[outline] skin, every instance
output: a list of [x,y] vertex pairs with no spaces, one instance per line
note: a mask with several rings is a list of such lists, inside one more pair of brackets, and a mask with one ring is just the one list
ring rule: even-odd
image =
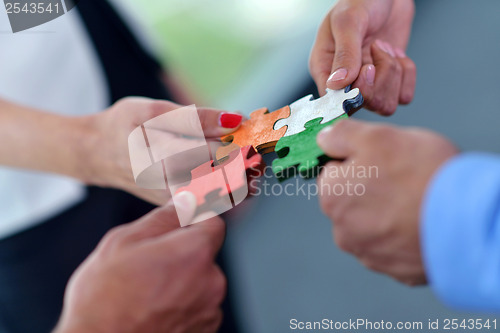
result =
[[[133,333],[145,333],[216,332],[221,323],[222,315],[220,307],[226,291],[226,280],[219,267],[215,264],[214,259],[224,240],[226,227],[220,218],[215,218],[184,228],[180,228],[174,206],[172,202],[159,208],[135,222],[115,228],[106,235],[96,249],[76,271],[71,278],[66,291],[62,315],[54,333],[99,333],[110,332]],[[178,212],[192,216],[195,209],[195,198],[191,195],[175,200]]]
[[[51,113],[0,100],[0,141],[7,144],[0,144],[0,165],[16,168],[28,169],[59,174],[75,178],[86,184],[121,189],[157,205],[165,204],[171,195],[163,190],[152,190],[142,189],[136,186],[131,168],[128,145],[128,137],[132,130],[149,120],[183,106],[171,102],[141,98],[126,98],[119,101],[105,111],[82,117],[69,117]],[[218,137],[231,133],[239,127],[231,129],[222,128],[219,123],[219,118],[224,111],[198,107],[198,113],[206,138]],[[175,146],[184,143],[171,132],[160,129],[161,140]],[[186,165],[184,169],[189,170],[201,164],[195,159],[191,159],[192,165]],[[189,134],[189,129],[185,129],[183,134]],[[173,129],[177,124],[170,124]]]
[[[334,195],[332,191],[322,190],[320,197],[320,202],[323,212],[332,220],[334,240],[341,249],[354,255],[368,268],[388,275],[399,281],[409,285],[425,284],[426,277],[421,255],[419,232],[420,209],[427,185],[440,166],[457,154],[457,149],[449,141],[430,131],[415,128],[405,129],[382,125],[376,125],[354,120],[342,120],[335,125],[324,130],[318,137],[318,143],[328,156],[340,160],[328,163],[317,181],[321,189],[332,189],[336,186],[345,186],[348,180],[351,184],[361,184],[367,191],[361,195]],[[374,165],[379,172],[372,173],[372,178],[352,176],[351,171],[344,174],[335,171],[361,167],[366,170]]]
[[[415,9],[414,0],[340,0],[332,9],[321,24],[310,58],[310,72],[318,87],[319,93],[323,96],[327,87],[331,89],[342,89],[350,84],[360,89],[365,101],[365,108],[375,111],[382,115],[392,115],[399,104],[407,104],[411,102],[414,96],[416,77],[416,67],[412,60],[406,56],[405,51],[409,40]],[[345,70],[345,78],[335,81],[328,79],[332,74],[341,72]]]

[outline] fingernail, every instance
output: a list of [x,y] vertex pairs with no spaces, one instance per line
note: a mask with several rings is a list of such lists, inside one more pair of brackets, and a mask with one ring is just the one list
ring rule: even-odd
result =
[[406,58],[406,54],[405,53],[402,49],[398,48],[395,48],[394,50],[397,57],[400,58]]
[[197,200],[194,194],[188,191],[184,191],[175,195],[172,200],[174,204],[181,226],[185,226],[189,224],[193,218],[197,207]]
[[366,81],[368,85],[372,86],[374,85],[375,77],[376,72],[375,67],[374,65],[370,65],[367,67],[366,74]]
[[239,114],[233,113],[222,113],[219,118],[219,125],[224,128],[228,129],[232,129],[237,127],[241,124],[243,116]]
[[335,82],[343,80],[347,77],[348,72],[346,69],[342,68],[337,70],[332,74],[331,74],[327,81],[328,82]]

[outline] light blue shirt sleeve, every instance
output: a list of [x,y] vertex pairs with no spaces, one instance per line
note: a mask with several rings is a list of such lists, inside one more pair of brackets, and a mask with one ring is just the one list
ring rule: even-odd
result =
[[428,188],[422,208],[421,238],[424,261],[430,285],[441,300],[449,306],[460,309],[477,311],[500,312],[500,157],[493,155],[477,153],[468,153],[457,156],[447,163],[437,172]]

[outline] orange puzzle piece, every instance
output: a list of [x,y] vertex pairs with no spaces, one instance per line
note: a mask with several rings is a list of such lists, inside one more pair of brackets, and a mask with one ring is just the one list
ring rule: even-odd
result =
[[287,106],[270,113],[267,108],[262,108],[252,112],[249,119],[242,123],[241,127],[235,132],[229,135],[222,137],[222,141],[229,144],[218,149],[216,156],[218,160],[226,156],[232,151],[238,147],[244,147],[250,145],[254,147],[259,153],[264,154],[273,152],[278,140],[284,136],[286,132],[286,127],[274,131],[274,125],[279,119],[288,118],[290,115],[290,107]]
[[177,193],[184,191],[190,191],[196,196],[198,205],[201,206],[207,204],[207,196],[215,196],[213,201],[222,200],[225,206],[230,205],[236,205],[245,199],[248,194],[248,178],[257,176],[263,171],[264,165],[261,155],[257,153],[252,146],[247,146],[240,149],[230,152],[229,156],[219,164],[215,164],[213,160],[203,164],[191,171],[192,177],[191,183],[187,186],[178,189]]

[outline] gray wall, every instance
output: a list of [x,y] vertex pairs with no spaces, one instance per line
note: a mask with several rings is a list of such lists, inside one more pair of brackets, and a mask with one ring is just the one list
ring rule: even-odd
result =
[[[252,200],[239,210],[231,213],[225,253],[229,261],[232,292],[237,298],[238,313],[246,332],[289,332],[288,323],[291,318],[302,320],[320,320],[324,318],[339,320],[366,318],[371,320],[418,321],[439,318],[468,318],[477,316],[453,312],[442,305],[428,288],[407,288],[386,277],[369,272],[351,257],[339,251],[332,242],[330,222],[319,211],[317,199],[300,196],[262,196]],[[386,121],[396,124],[427,127],[443,133],[464,149],[500,152],[498,124],[500,119],[500,0],[430,0],[418,2],[418,11],[411,43],[408,53],[417,63],[419,74],[416,100],[411,106],[400,108],[396,116],[385,119],[364,111],[358,112],[358,118],[374,121]]]

